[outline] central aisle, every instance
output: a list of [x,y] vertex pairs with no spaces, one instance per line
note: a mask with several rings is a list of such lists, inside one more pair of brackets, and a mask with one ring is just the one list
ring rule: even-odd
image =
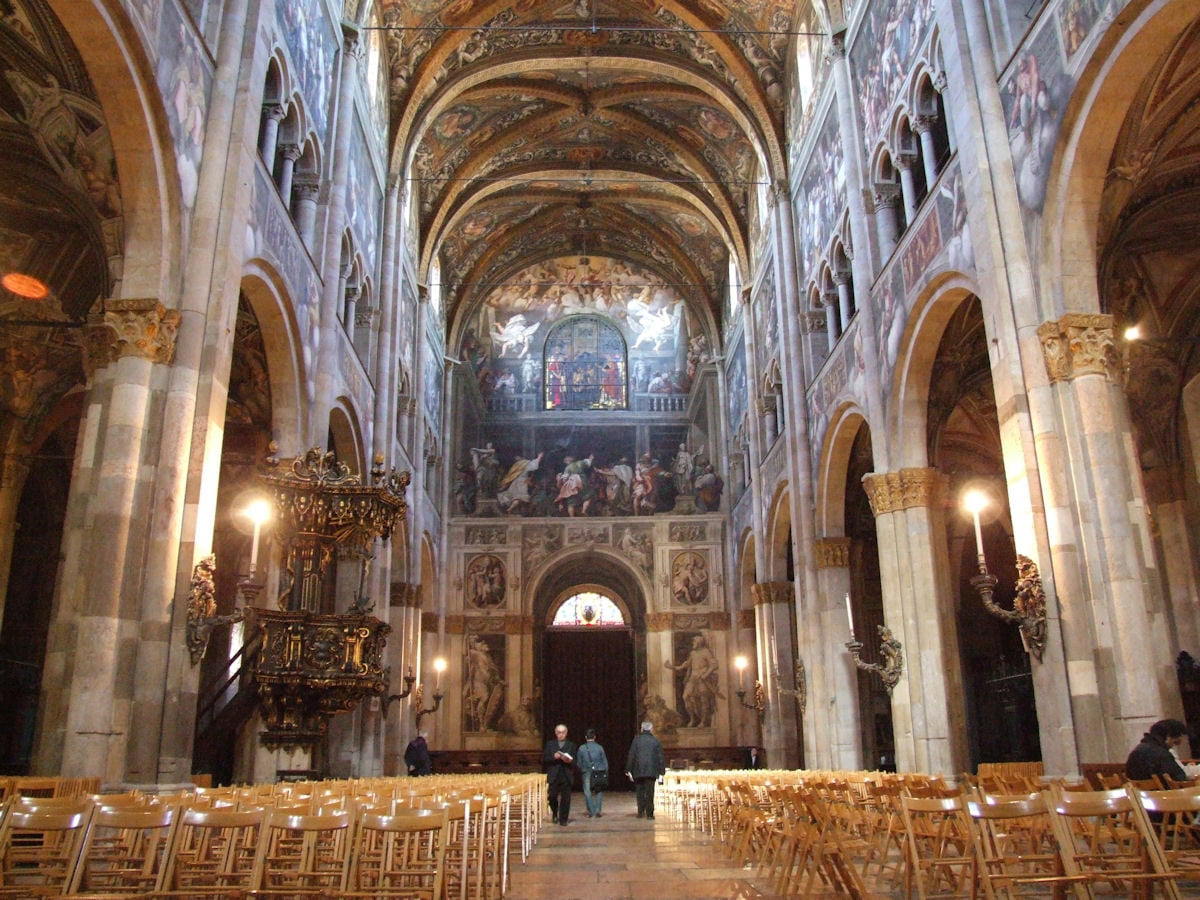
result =
[[682,898],[725,898],[729,900],[758,900],[774,896],[761,891],[751,873],[731,863],[711,837],[666,819],[661,807],[655,821],[637,819],[634,794],[625,792],[606,794],[602,818],[588,819],[582,794],[576,793],[572,800],[572,821],[565,827],[547,821],[526,864],[515,863],[511,870],[510,900],[610,900],[632,898],[675,900]]

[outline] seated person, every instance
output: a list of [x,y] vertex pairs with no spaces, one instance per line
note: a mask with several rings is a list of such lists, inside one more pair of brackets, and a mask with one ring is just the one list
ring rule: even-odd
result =
[[1186,725],[1178,720],[1166,719],[1154,723],[1128,757],[1125,768],[1126,777],[1133,781],[1146,780],[1158,775],[1165,775],[1177,781],[1186,781],[1187,777],[1175,756],[1171,752],[1170,748],[1179,746],[1187,735]]

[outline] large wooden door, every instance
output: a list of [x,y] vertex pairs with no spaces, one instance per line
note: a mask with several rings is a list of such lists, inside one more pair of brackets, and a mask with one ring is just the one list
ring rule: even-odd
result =
[[632,634],[628,629],[566,629],[546,631],[543,658],[543,739],[550,739],[557,723],[568,725],[570,739],[581,744],[587,728],[593,728],[610,761],[610,783],[613,789],[627,788],[627,780],[621,776],[628,747],[637,729]]

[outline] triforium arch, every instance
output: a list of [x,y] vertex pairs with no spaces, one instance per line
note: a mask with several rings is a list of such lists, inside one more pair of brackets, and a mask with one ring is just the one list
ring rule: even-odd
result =
[[266,261],[253,261],[248,264],[240,292],[251,308],[259,326],[265,352],[272,402],[272,435],[283,456],[294,456],[303,451],[303,441],[308,432],[306,420],[305,383],[306,378],[301,337],[295,315],[295,307],[277,270]]

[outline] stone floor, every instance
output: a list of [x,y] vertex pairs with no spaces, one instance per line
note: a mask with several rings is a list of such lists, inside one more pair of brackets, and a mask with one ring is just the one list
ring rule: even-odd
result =
[[582,795],[577,793],[572,800],[572,820],[565,828],[546,820],[539,841],[525,864],[513,864],[509,899],[526,900],[549,898],[556,900],[611,900],[633,898],[676,900],[683,898],[723,898],[727,900],[761,900],[774,897],[751,872],[731,863],[710,836],[688,829],[660,815],[654,821],[637,819],[633,793],[606,794],[601,818],[587,818]]

